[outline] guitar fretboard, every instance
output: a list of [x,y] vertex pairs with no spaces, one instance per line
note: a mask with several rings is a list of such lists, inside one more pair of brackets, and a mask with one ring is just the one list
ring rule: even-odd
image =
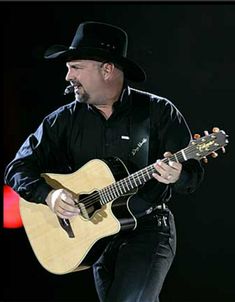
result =
[[[227,136],[224,131],[220,130],[215,132],[211,134],[190,142],[189,146],[173,154],[171,157],[160,160],[165,163],[169,163],[169,161],[180,162],[180,163],[186,161],[191,158],[199,160],[203,158],[224,146],[228,143]],[[103,205],[119,197],[127,194],[133,190],[144,184],[148,181],[153,178],[153,173],[156,172],[157,173],[154,167],[154,163],[130,175],[125,178],[114,183],[98,191],[101,205]]]
[[[150,165],[130,175],[125,178],[110,185],[104,188],[99,191],[101,205],[107,204],[109,202],[119,197],[127,194],[137,188],[143,185],[148,181],[153,178],[153,173],[157,171],[155,169],[153,164]],[[179,151],[172,156],[173,157],[165,158],[161,161],[165,163],[168,163],[169,161],[182,162],[187,160],[186,153],[186,149]]]

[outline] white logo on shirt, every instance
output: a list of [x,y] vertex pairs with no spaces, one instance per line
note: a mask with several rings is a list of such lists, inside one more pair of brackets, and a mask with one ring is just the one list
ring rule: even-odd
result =
[[147,140],[146,138],[143,138],[142,141],[137,143],[137,147],[131,150],[133,151],[131,152],[133,156],[138,152],[143,145],[144,144],[148,141]]

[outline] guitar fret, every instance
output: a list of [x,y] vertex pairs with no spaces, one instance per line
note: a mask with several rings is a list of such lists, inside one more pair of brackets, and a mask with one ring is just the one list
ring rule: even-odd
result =
[[115,186],[113,184],[112,187],[111,187],[113,191],[114,196],[115,198],[119,197],[119,195],[117,191],[116,190]]
[[124,180],[126,184],[128,190],[130,191],[130,189],[128,185],[127,179],[125,178]]
[[99,193],[99,199],[102,206],[104,203],[102,194],[102,190],[101,190],[97,193]]
[[187,158],[185,154],[184,150],[181,150],[181,154],[182,154],[184,160],[187,161]]
[[132,182],[130,177],[129,182],[129,183],[132,189],[134,189],[133,183]]
[[108,201],[106,197],[107,197],[105,194],[104,190],[101,190],[100,192],[102,195],[102,204],[106,204]]
[[149,173],[148,169],[146,167],[146,173],[149,179],[151,179],[151,175]]
[[121,188],[123,193],[122,194],[126,193],[125,189],[121,181],[120,184],[120,190]]
[[146,174],[148,178],[149,181],[151,178],[151,176],[149,172],[150,172],[149,169],[146,168]]
[[134,176],[134,174],[132,177],[134,181],[135,186],[138,187],[138,185]]
[[145,178],[145,177],[142,169],[141,172],[145,183],[147,180]]
[[140,185],[142,185],[142,183],[139,175],[137,175],[137,179],[139,180]]
[[120,196],[120,194],[118,190],[118,189],[115,184],[113,184],[113,188],[116,195],[116,198]]
[[[125,194],[127,191],[123,182],[122,184],[121,182],[122,188],[124,191]],[[125,182],[125,179],[124,180]]]
[[[112,197],[107,187],[105,191],[107,192],[105,192],[107,196],[108,202],[113,199],[112,198]],[[111,200],[110,198],[111,196]]]
[[179,161],[177,155],[177,153],[175,153],[174,156],[176,162],[178,163]]
[[152,174],[155,173],[156,169],[155,171],[154,165],[150,165],[152,166],[147,167],[148,173],[150,180],[152,178]]
[[110,194],[112,199],[110,200],[113,200],[115,198],[112,191],[111,186],[109,189]]
[[123,192],[119,181],[117,184],[119,191],[120,189],[121,194],[123,194]]

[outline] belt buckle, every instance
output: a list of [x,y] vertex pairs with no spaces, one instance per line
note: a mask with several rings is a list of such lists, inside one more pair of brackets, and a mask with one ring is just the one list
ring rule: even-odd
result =
[[162,211],[166,209],[166,204],[164,203],[160,203],[162,204],[157,205],[155,209],[157,209],[162,210]]
[[158,226],[162,226],[167,227],[167,221],[168,217],[164,212],[165,209],[166,211],[166,204],[164,203],[160,203],[162,204],[157,205],[156,210],[160,210],[158,214],[156,214],[157,222]]

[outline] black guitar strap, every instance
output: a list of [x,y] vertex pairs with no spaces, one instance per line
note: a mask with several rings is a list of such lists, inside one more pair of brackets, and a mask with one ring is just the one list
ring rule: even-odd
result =
[[149,148],[150,126],[150,98],[148,94],[136,91],[131,88],[131,96],[132,112],[130,122],[130,131],[131,145],[130,143],[131,148],[129,156],[129,160],[132,164],[140,169],[145,167],[148,165],[149,157]]

